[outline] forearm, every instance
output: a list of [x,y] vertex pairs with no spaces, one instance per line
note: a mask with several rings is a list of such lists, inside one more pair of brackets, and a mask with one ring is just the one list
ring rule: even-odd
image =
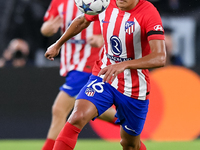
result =
[[65,42],[79,33],[84,29],[88,27],[90,23],[90,22],[87,21],[83,15],[81,16],[80,16],[73,20],[73,21],[66,31],[64,33],[57,41],[56,43],[60,46],[62,46]]
[[124,68],[129,69],[148,69],[162,67],[165,65],[166,57],[167,56],[163,53],[158,53],[160,54],[156,54],[155,56],[152,54],[150,54],[139,59],[130,60],[130,61],[123,62],[126,67]]
[[59,25],[58,27],[51,24],[47,21],[48,22],[44,22],[41,28],[41,32],[43,36],[49,37],[54,35],[56,32],[57,34],[57,32],[59,28]]
[[141,58],[132,60],[131,61],[123,62],[126,67],[124,68],[129,69],[148,69],[162,67],[165,65],[166,61],[166,55],[165,44],[164,40],[153,40],[148,43],[150,43],[151,51],[153,51],[149,54]]

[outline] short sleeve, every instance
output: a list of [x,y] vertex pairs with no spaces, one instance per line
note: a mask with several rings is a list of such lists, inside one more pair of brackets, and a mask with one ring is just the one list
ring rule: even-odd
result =
[[98,15],[92,15],[84,14],[86,19],[86,20],[91,21],[95,21],[99,20],[98,17]]
[[47,10],[43,19],[45,21],[49,20],[50,17],[53,16],[55,17],[56,16],[59,14],[57,10],[58,5],[58,1],[56,0],[52,0]]
[[152,5],[151,6],[149,10],[148,8],[149,12],[147,16],[146,14],[147,19],[146,24],[146,32],[148,40],[148,41],[153,40],[163,40],[165,39],[164,35],[164,31],[161,18],[159,13],[156,8]]

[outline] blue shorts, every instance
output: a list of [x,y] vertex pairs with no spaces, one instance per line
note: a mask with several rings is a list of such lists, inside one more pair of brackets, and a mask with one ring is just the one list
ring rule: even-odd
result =
[[72,97],[74,97],[79,93],[81,89],[87,82],[88,81],[91,74],[91,73],[82,72],[74,70],[72,71],[70,71],[67,75],[65,79],[66,82],[60,87],[60,91],[61,90],[65,92]]
[[91,75],[89,80],[87,84],[83,87],[77,97],[77,99],[86,99],[92,102],[96,107],[98,111],[99,116],[103,113],[114,104],[116,107],[117,112],[116,115],[117,119],[116,123],[122,125],[123,129],[129,134],[135,136],[139,135],[142,131],[145,122],[148,109],[149,100],[138,100],[124,95],[118,91],[108,83],[102,82],[102,78],[92,75]]

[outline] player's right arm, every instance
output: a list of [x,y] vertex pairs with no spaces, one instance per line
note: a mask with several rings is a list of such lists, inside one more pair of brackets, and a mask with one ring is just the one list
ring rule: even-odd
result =
[[60,38],[52,45],[48,48],[45,54],[45,57],[50,60],[54,60],[54,56],[55,58],[59,53],[61,46],[68,40],[79,33],[84,29],[88,27],[90,25],[91,21],[89,21],[84,17],[86,16],[82,15],[78,17],[73,20],[71,24]]
[[45,21],[42,25],[40,30],[43,36],[49,37],[54,35],[54,34],[58,32],[58,30],[61,26],[63,21],[63,18],[62,17],[58,15],[58,16],[55,17],[53,16],[50,17],[49,20]]
[[45,14],[43,19],[44,21],[40,29],[41,32],[43,36],[47,36],[48,37],[53,36],[56,32],[57,34],[57,32],[62,25],[63,23],[63,14],[59,12],[58,8],[62,5],[61,0],[51,0],[51,2]]

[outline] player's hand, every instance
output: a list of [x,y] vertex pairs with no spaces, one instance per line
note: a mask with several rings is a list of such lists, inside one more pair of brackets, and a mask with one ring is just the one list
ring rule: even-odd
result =
[[54,56],[55,58],[59,53],[60,49],[59,45],[58,47],[56,43],[55,43],[51,45],[47,50],[45,54],[45,57],[50,60],[53,61],[54,60]]
[[93,47],[102,47],[104,43],[104,42],[103,38],[101,34],[97,35],[92,35],[91,37],[87,38],[87,43],[88,43]]
[[103,82],[109,82],[109,81],[113,82],[114,80],[117,76],[117,75],[121,73],[126,69],[124,63],[122,62],[114,64],[108,66],[104,68],[99,72],[98,76],[104,75],[103,80]]

